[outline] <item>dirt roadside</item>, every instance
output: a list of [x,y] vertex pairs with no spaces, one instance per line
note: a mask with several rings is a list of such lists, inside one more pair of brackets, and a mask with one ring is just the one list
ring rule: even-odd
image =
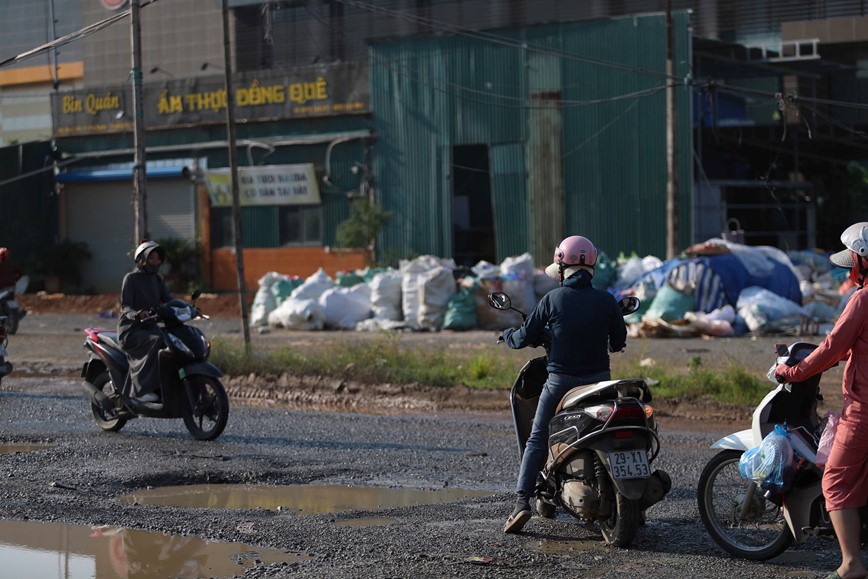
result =
[[[354,382],[349,371],[344,378],[297,376],[287,373],[277,376],[230,376],[224,380],[231,396],[252,405],[388,414],[412,412],[454,412],[471,410],[482,412],[509,412],[508,394],[505,390],[487,391],[458,386],[446,389],[419,384],[402,385],[386,384],[372,386]],[[618,355],[677,368],[686,366],[698,356],[708,366],[741,365],[764,373],[773,359],[773,344],[779,342],[789,343],[798,339],[791,336],[772,336],[763,338],[701,339],[643,339],[630,341],[627,352]],[[748,425],[753,407],[720,404],[702,400],[657,399],[654,404],[659,416],[678,420],[700,428],[713,425]],[[75,295],[37,293],[18,296],[22,306],[34,315],[69,315],[76,314],[107,317],[118,309],[119,294]],[[272,330],[264,333],[254,332],[254,344],[263,348],[287,347],[300,349],[313,348],[325,341],[372,338],[369,332],[296,332]],[[401,339],[410,346],[468,348],[491,340],[490,332],[405,333]],[[225,328],[240,318],[238,296],[229,294],[204,294],[199,302],[200,307]],[[823,380],[824,401],[820,405],[821,412],[839,411],[841,403],[841,366],[827,373]],[[27,356],[21,349],[27,345],[22,336],[16,336],[16,354]],[[55,353],[63,345],[33,344],[33,348],[45,348]],[[240,336],[235,332],[221,337],[240,342]],[[820,337],[804,337],[806,341],[818,342]],[[77,357],[81,345],[78,341],[75,345]]]

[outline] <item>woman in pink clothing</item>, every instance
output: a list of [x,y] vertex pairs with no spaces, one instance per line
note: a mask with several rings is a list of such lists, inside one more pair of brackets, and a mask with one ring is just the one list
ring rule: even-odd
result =
[[799,382],[830,368],[840,361],[846,359],[843,382],[844,405],[831,452],[824,470],[822,486],[826,506],[838,539],[842,555],[842,564],[826,579],[846,579],[866,577],[866,569],[860,557],[860,542],[861,522],[858,509],[868,502],[868,292],[862,290],[868,271],[868,221],[849,226],[840,237],[846,248],[830,257],[831,261],[836,265],[850,269],[849,277],[859,288],[852,296],[833,329],[814,352],[796,366],[779,365],[774,372],[786,382]]

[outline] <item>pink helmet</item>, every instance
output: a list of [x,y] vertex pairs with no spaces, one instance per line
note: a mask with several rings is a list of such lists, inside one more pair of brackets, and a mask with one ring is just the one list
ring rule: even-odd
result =
[[562,275],[562,279],[568,277],[580,269],[584,269],[593,274],[598,254],[596,247],[590,240],[582,236],[571,236],[564,239],[554,250],[553,263],[545,269],[549,276],[557,279]]

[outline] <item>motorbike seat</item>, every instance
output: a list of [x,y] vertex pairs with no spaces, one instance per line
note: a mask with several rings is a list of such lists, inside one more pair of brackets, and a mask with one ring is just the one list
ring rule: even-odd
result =
[[646,385],[643,380],[631,380],[610,380],[579,386],[569,390],[561,400],[556,409],[556,413],[578,406],[592,397],[599,396],[611,398],[630,397],[636,398],[643,402],[651,402],[651,396]]
[[118,341],[118,335],[116,331],[103,331],[98,334],[99,338],[99,341],[104,343],[108,346],[115,349],[122,350],[121,346]]

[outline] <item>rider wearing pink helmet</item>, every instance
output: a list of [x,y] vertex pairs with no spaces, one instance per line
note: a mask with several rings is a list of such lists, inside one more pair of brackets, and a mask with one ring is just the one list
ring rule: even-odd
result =
[[609,351],[622,351],[626,342],[626,326],[615,298],[606,291],[595,289],[591,284],[598,253],[592,242],[583,236],[570,236],[563,240],[554,251],[553,262],[545,270],[548,275],[559,280],[561,286],[547,293],[530,314],[520,328],[504,330],[503,338],[510,348],[517,349],[542,344],[547,333],[551,340],[547,363],[548,378],[540,396],[530,436],[527,441],[518,478],[516,504],[504,527],[506,533],[517,533],[531,517],[529,500],[533,493],[537,475],[544,465],[546,454],[548,424],[563,396],[574,387],[610,379]]

